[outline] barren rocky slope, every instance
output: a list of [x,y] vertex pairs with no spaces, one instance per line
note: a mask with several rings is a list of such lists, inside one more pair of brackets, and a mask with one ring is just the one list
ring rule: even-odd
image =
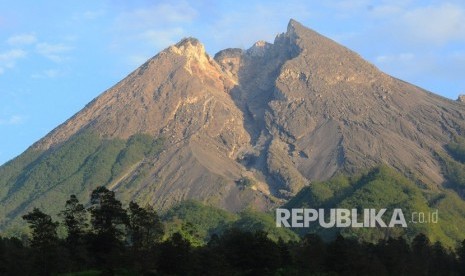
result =
[[[440,185],[444,180],[434,152],[443,152],[444,144],[450,141],[452,135],[464,133],[464,108],[462,104],[438,96],[385,74],[353,52],[291,20],[287,32],[278,36],[273,44],[259,44],[241,54],[237,51],[226,50],[216,56],[224,71],[233,71],[232,75],[237,76],[239,85],[232,92],[233,97],[243,113],[246,120],[245,125],[259,154],[252,153],[254,163],[247,160],[251,158],[246,155],[247,163],[255,164],[275,180],[269,184],[293,193],[309,181],[326,179],[339,171],[352,172],[386,163],[403,172],[408,172],[423,180],[428,186]],[[231,70],[231,57],[237,65]],[[263,155],[266,161],[258,157]],[[263,50],[256,51],[257,46]]]
[[[159,53],[119,83],[88,104],[85,108],[31,147],[26,153],[0,168],[0,203],[5,224],[33,206],[51,206],[60,202],[71,192],[84,197],[96,185],[106,185],[120,193],[127,200],[134,199],[165,208],[188,198],[198,199],[234,211],[252,206],[263,211],[280,205],[313,181],[327,179],[339,172],[353,173],[381,164],[386,164],[421,180],[425,186],[434,190],[445,181],[436,154],[444,151],[444,146],[455,134],[464,134],[465,105],[443,98],[385,74],[350,50],[291,20],[285,33],[277,36],[274,43],[258,42],[248,50],[226,49],[210,58],[200,42],[192,38],[185,39]],[[83,178],[72,178],[96,159],[107,141],[126,141],[138,134],[164,139],[163,150],[156,154],[146,154],[121,169],[116,170],[115,166],[124,155],[125,146],[121,144],[107,168],[113,176],[100,178],[100,182],[86,180],[93,175],[85,170]],[[85,133],[95,133],[100,141],[88,157],[82,156],[76,167],[57,180],[45,177],[41,184],[33,181],[31,170],[60,171],[45,160]],[[65,153],[60,153],[61,163],[69,162]]]

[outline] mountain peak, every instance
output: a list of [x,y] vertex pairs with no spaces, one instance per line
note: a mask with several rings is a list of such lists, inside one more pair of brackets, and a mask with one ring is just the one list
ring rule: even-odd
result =
[[192,75],[196,71],[198,76],[205,74],[197,70],[198,69],[205,72],[209,72],[216,76],[216,72],[215,63],[211,57],[206,53],[204,45],[197,39],[192,37],[188,37],[183,39],[178,43],[167,48],[164,52],[173,53],[182,56],[186,58],[186,64],[185,69]]
[[288,38],[302,49],[312,48],[316,47],[320,47],[320,50],[334,51],[335,48],[342,49],[346,49],[345,47],[332,40],[317,32],[303,25],[297,21],[293,19],[291,19],[288,24],[286,33],[283,35]]
[[296,29],[305,28],[302,24],[297,21],[293,19],[290,19],[290,20],[287,27],[287,32],[292,32],[296,30]]
[[[215,61],[208,56],[202,43],[194,38],[186,38],[164,50],[99,97],[36,144],[29,155],[22,156],[17,160],[28,160],[20,170],[13,165],[14,174],[0,173],[0,218],[20,219],[19,213],[33,206],[58,206],[63,190],[83,195],[96,185],[105,185],[129,198],[164,208],[187,198],[208,202],[234,211],[250,206],[265,210],[277,206],[311,182],[324,180],[338,173],[357,172],[381,164],[388,164],[411,175],[421,176],[425,185],[441,185],[444,181],[441,165],[435,156],[447,153],[444,146],[453,136],[464,132],[465,105],[446,100],[384,74],[354,52],[291,19],[286,32],[277,36],[273,45],[260,40],[248,50],[226,49],[215,55]],[[124,148],[132,149],[133,137],[140,134],[162,138],[165,142],[159,155],[143,154],[131,161],[120,161],[133,154]],[[48,171],[64,172],[59,177],[50,179]],[[118,150],[108,145],[112,142],[117,143]],[[93,170],[97,164],[103,164],[104,168]],[[83,150],[74,151],[78,144]]]
[[182,39],[176,44],[174,44],[178,47],[187,47],[191,46],[196,47],[203,47],[203,45],[197,38],[191,37],[187,37]]
[[306,27],[299,22],[293,19],[291,19],[288,24],[286,33],[285,34],[286,36],[295,41],[298,38],[300,38],[311,35],[314,36],[314,35],[323,37],[322,36],[316,32]]
[[203,44],[197,39],[192,37],[188,37],[183,39],[179,42],[174,45],[170,46],[168,49],[169,52],[174,52],[174,53],[188,57],[195,57],[200,59],[201,58],[205,56],[206,56],[205,48]]

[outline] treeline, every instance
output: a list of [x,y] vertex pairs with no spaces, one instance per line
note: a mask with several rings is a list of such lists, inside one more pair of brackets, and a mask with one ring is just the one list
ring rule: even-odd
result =
[[[112,192],[104,187],[98,187],[91,193],[90,206],[86,208],[73,194],[66,203],[65,208],[60,214],[61,222],[53,221],[51,216],[36,209],[23,216],[31,228],[31,234],[28,239],[8,238],[0,238],[0,275],[77,275],[143,275],[465,275],[465,241],[453,251],[445,249],[439,242],[432,244],[424,234],[417,235],[410,244],[402,238],[382,240],[375,244],[361,242],[339,236],[332,242],[325,242],[316,234],[308,234],[298,241],[273,240],[263,231],[244,231],[234,228],[227,229],[220,234],[213,234],[207,244],[193,244],[189,238],[195,236],[195,227],[187,226],[165,238],[165,227],[156,211],[150,206],[142,208],[137,203],[131,202],[125,209]],[[66,236],[59,238],[58,228],[61,223],[66,230]]]
[[447,179],[449,181],[448,186],[453,189],[463,198],[465,198],[465,139],[459,136],[455,136],[451,142],[446,145],[446,149],[449,154],[452,158],[448,156],[439,156],[442,163],[444,172]]

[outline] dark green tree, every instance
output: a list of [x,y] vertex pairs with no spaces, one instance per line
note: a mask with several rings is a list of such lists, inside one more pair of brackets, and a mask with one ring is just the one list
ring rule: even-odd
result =
[[91,214],[91,223],[93,232],[98,235],[106,235],[116,240],[122,241],[125,231],[125,227],[128,222],[128,217],[125,209],[123,209],[120,201],[116,199],[114,192],[109,190],[105,187],[99,186],[92,192],[90,201],[91,203],[89,210]]
[[128,241],[130,246],[132,262],[136,269],[138,271],[142,274],[147,272],[156,268],[153,260],[156,259],[156,246],[160,243],[164,233],[164,227],[157,213],[152,206],[148,206],[145,208],[140,207],[136,202],[130,202],[129,207]]
[[128,223],[128,217],[125,209],[123,209],[120,201],[115,198],[115,193],[102,186],[95,188],[91,195],[91,205],[89,209],[91,217],[92,234],[89,236],[90,250],[94,255],[96,266],[100,267],[110,274],[113,273],[113,269],[123,265],[124,243],[123,243],[126,227]]
[[460,244],[456,251],[458,259],[458,269],[461,274],[461,275],[465,275],[465,240],[463,240]]
[[156,211],[150,205],[145,208],[140,207],[136,202],[130,202],[129,207],[129,236],[131,245],[135,248],[139,250],[148,249],[156,243],[160,242],[163,236],[164,232],[164,227]]
[[191,246],[188,240],[185,239],[181,234],[176,232],[166,241],[161,244],[160,249],[160,257],[158,267],[161,272],[168,275],[186,275],[190,270],[190,266]]
[[0,275],[31,275],[31,264],[29,254],[29,249],[23,245],[22,241],[17,238],[0,238]]
[[60,214],[63,218],[63,222],[67,230],[67,243],[73,247],[81,244],[85,234],[88,226],[87,219],[87,212],[83,204],[80,204],[79,201],[75,195],[71,195],[69,199],[66,202],[65,209]]
[[412,250],[412,262],[411,267],[413,268],[412,273],[419,275],[429,275],[429,264],[431,263],[433,254],[431,244],[428,238],[425,234],[421,233],[416,235],[411,244]]
[[88,227],[87,218],[87,212],[83,204],[80,204],[79,201],[75,195],[71,195],[69,199],[66,201],[65,208],[60,214],[63,219],[63,223],[67,230],[67,235],[65,245],[68,250],[73,266],[76,270],[80,269],[86,262],[87,253],[85,246],[86,231]]
[[32,209],[34,210],[21,217],[28,222],[29,226],[32,231],[31,245],[33,248],[44,249],[48,249],[54,247],[58,242],[58,238],[57,231],[58,223],[53,221],[51,217],[41,211],[37,208]]
[[406,240],[401,237],[397,238],[388,238],[390,239],[380,241],[377,246],[377,253],[387,270],[390,275],[407,275],[410,268],[409,265],[409,259],[411,255],[411,251],[409,245]]
[[350,261],[350,255],[354,253],[355,249],[351,248],[349,241],[345,239],[340,233],[332,243],[328,245],[328,250],[326,262],[326,267],[331,269],[330,272],[340,274],[342,275],[348,272],[351,266]]
[[268,238],[268,234],[262,231],[250,232],[245,232],[235,229],[233,229],[226,232],[222,237],[220,241],[222,245],[226,260],[233,267],[242,275],[273,275],[276,270],[281,266],[281,250],[275,242]]
[[59,241],[57,231],[58,223],[53,221],[51,217],[41,211],[37,208],[32,209],[34,210],[21,217],[28,222],[29,226],[32,231],[31,246],[34,250],[34,268],[37,269],[36,273],[40,275],[50,275],[56,267],[57,261],[56,256]]
[[447,251],[442,245],[439,241],[434,243],[431,249],[432,253],[432,260],[429,265],[430,266],[429,271],[430,275],[436,275],[447,274],[452,275],[445,272],[451,272],[456,269],[455,264],[455,255]]
[[301,271],[308,274],[315,273],[315,274],[324,272],[325,267],[325,263],[327,251],[326,245],[323,241],[318,235],[314,234],[307,234],[301,241],[295,250],[295,257],[296,263]]

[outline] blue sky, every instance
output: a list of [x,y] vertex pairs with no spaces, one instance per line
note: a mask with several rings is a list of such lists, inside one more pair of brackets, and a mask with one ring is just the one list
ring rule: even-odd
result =
[[122,0],[42,0],[38,1],[0,1],[0,165],[14,157],[82,108],[91,100],[123,78],[138,66],[161,50],[187,36],[192,36],[201,40],[209,54],[213,55],[219,50],[230,47],[248,48],[257,40],[273,41],[277,34],[285,31],[288,21],[292,18],[356,51],[363,57],[387,73],[454,100],[461,93],[465,93],[465,3],[461,0],[440,1],[416,0],[371,0],[323,1],[301,0],[273,1],[212,1],[208,0],[192,1]]

